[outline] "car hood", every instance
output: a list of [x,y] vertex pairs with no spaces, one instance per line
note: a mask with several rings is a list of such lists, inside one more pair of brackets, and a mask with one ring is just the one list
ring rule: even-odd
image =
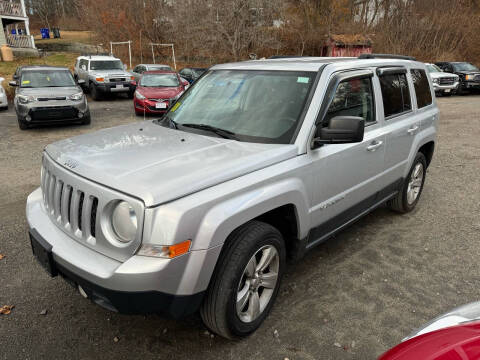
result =
[[162,88],[145,87],[139,86],[138,88],[137,86],[137,91],[147,98],[155,98],[168,99],[172,98],[176,96],[181,92],[183,91],[183,87],[160,87]]
[[164,127],[151,122],[141,122],[98,131],[94,133],[82,135],[48,145],[44,151],[56,162],[81,176],[109,187],[142,199],[147,207],[167,202],[215,185],[296,156],[298,147],[291,145],[245,143],[232,140],[190,133]]
[[469,75],[473,74],[475,75],[479,74],[480,76],[480,71],[456,71],[457,74]]
[[90,73],[93,75],[103,77],[126,77],[128,78],[133,75],[123,70],[90,70]]
[[441,78],[449,78],[453,77],[458,78],[458,75],[452,73],[440,72],[430,72],[430,76],[434,79]]
[[82,91],[80,87],[74,86],[69,87],[54,87],[32,88],[19,88],[18,94],[19,93],[27,96],[44,97],[48,98],[53,97],[67,97],[70,95],[78,93]]

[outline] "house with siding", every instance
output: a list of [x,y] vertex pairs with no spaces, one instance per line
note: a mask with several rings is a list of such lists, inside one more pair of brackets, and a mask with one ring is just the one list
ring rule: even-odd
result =
[[25,6],[24,0],[0,0],[0,21],[1,25],[0,38],[0,47],[5,44],[7,44],[15,50],[18,49],[35,49],[34,37],[30,35],[29,22]]

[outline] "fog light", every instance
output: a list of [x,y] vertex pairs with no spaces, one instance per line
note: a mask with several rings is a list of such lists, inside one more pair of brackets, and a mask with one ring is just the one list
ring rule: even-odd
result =
[[25,119],[27,121],[31,121],[32,119],[30,115],[27,115]]
[[85,115],[84,114],[83,112],[79,112],[78,115],[79,118],[81,118]]
[[79,285],[78,286],[79,293],[85,298],[88,298],[88,296],[84,289]]

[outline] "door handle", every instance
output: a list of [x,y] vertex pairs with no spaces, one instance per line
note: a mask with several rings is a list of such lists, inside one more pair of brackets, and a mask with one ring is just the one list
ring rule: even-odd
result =
[[419,126],[417,125],[415,126],[414,126],[408,129],[407,132],[408,134],[412,135],[416,133],[416,132],[419,128]]
[[373,141],[366,149],[368,150],[366,151],[374,152],[375,150],[383,145],[383,141]]

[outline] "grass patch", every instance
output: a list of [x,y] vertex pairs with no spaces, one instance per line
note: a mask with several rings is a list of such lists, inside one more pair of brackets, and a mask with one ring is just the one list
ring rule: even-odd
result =
[[53,33],[51,31],[50,35],[52,38],[48,39],[42,39],[40,34],[34,35],[35,42],[36,44],[49,43],[71,43],[75,42],[87,44],[95,44],[95,33],[91,31],[66,31],[60,30],[61,38],[57,39],[53,39]]
[[8,97],[12,100],[14,93],[14,88],[10,87],[8,83],[12,78],[15,71],[18,66],[27,65],[40,65],[63,66],[68,67],[72,72],[74,65],[75,61],[79,54],[71,53],[54,53],[46,57],[23,58],[19,58],[14,61],[10,62],[0,62],[0,77],[6,78],[2,85],[6,91]]

